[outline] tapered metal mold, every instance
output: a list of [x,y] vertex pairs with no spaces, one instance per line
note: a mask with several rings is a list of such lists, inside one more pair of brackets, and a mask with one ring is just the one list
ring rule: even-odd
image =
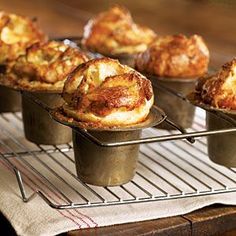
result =
[[[82,136],[79,132],[73,131],[73,144],[75,157],[76,169],[78,177],[85,182],[89,184],[101,186],[113,186],[120,185],[124,184],[128,182],[134,177],[136,169],[139,150],[139,145],[131,145],[119,147],[101,147],[91,142],[87,139]],[[134,130],[132,131],[103,131],[91,132],[91,134],[97,138],[106,142],[108,141],[111,142],[128,140],[140,138],[141,130]]]
[[[234,133],[228,133],[209,136],[207,137],[208,149],[208,154],[210,159],[214,162],[218,164],[223,165],[227,167],[236,167],[236,132],[232,132]],[[214,130],[216,130],[228,128],[232,127],[232,124],[215,115],[210,112],[206,112],[206,123],[207,129]],[[236,112],[227,112],[224,114],[226,114],[231,118],[236,121]]]
[[37,99],[47,106],[48,108],[52,109],[56,107],[61,106],[64,102],[60,94],[56,93],[42,92],[22,92],[22,110],[24,130],[25,136],[28,140],[37,144],[54,145],[69,143],[72,139],[72,134],[71,129],[53,120],[45,109],[37,104],[32,97]]
[[[189,128],[192,126],[195,112],[195,107],[191,104],[182,99],[183,98],[192,91],[194,90],[196,79],[192,79],[166,78],[159,78],[155,76],[151,76],[147,75],[147,76],[151,81],[153,86],[154,96],[154,100],[155,98],[154,104],[158,106],[164,110],[168,118],[173,121],[179,125],[183,128]],[[160,128],[170,130],[174,128],[165,122],[157,127]],[[174,95],[172,92],[178,94],[179,96]]]
[[113,59],[117,59],[121,64],[126,65],[130,67],[134,68],[135,64],[135,60],[136,54],[133,54],[124,53],[120,54],[116,54],[118,55],[112,54],[100,54],[100,58],[101,56],[102,55]]
[[10,88],[5,87],[0,85],[0,113],[7,112],[16,112],[21,110],[21,96],[20,92],[13,90]]
[[86,183],[99,186],[115,186],[124,184],[130,181],[135,175],[139,150],[139,144],[120,146],[110,147],[98,145],[83,134],[88,132],[88,133],[103,143],[113,143],[130,140],[139,139],[142,131],[142,129],[154,126],[160,123],[166,118],[162,111],[158,113],[158,111],[151,110],[151,111],[147,119],[141,123],[130,126],[111,128],[107,127],[93,128],[87,127],[86,129],[82,129],[74,122],[66,121],[61,114],[56,113],[51,113],[51,116],[56,120],[73,128],[73,143],[77,175],[80,179]]

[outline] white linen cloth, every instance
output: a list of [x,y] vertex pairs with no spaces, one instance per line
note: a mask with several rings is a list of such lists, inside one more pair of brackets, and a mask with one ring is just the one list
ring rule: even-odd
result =
[[[145,203],[141,203],[102,207],[82,208],[71,210],[56,210],[47,205],[39,195],[27,203],[22,201],[17,182],[13,170],[9,167],[4,159],[0,159],[0,210],[10,222],[18,234],[26,236],[39,235],[53,235],[72,230],[83,228],[97,227],[155,219],[165,217],[181,215],[212,204],[217,203],[236,205],[236,192],[220,193],[212,195],[196,196],[166,200],[162,200]],[[228,190],[236,188],[236,173],[234,169],[229,169],[212,163],[208,158],[206,152],[206,141],[204,138],[196,141],[196,144],[192,145],[185,141],[166,142],[143,145],[141,147],[138,168],[138,173],[142,174],[148,179],[152,180],[158,187],[171,195],[178,194],[180,190],[186,193],[195,192],[194,188],[202,192],[209,190],[209,186],[216,190],[224,189],[226,185]],[[28,196],[35,190],[39,189],[56,204],[66,204],[63,194],[74,201],[78,201],[78,195],[73,189],[74,189],[91,199],[95,197],[78,183],[72,175],[68,175],[61,167],[60,163],[68,168],[75,175],[74,163],[59,152],[51,152],[51,157],[45,154],[38,154],[34,156],[25,156],[13,157],[9,159],[21,172]],[[27,150],[35,150],[36,146],[26,141],[22,138],[22,125],[20,121],[20,115],[7,114],[0,117],[0,153],[7,153],[9,148],[13,149],[17,152],[22,152],[27,146]],[[133,181],[123,186],[131,191],[140,197],[147,196],[145,192],[140,191],[134,183],[138,183],[154,195],[159,195],[164,194],[152,186],[137,175],[136,175]],[[111,200],[115,198],[102,188],[90,186],[96,191],[105,198]],[[203,120],[204,116],[201,112],[197,117],[193,129],[203,129]],[[112,191],[123,198],[128,198],[127,193],[119,187],[112,187]],[[168,131],[157,131],[154,129],[149,129],[145,134],[168,134]],[[62,179],[57,178],[46,168],[44,164],[52,169]],[[54,190],[46,181],[44,178],[49,179],[53,185],[57,186],[58,190]],[[39,174],[35,174],[28,165],[33,166]],[[11,141],[10,134],[13,134],[17,142]],[[68,157],[73,158],[73,151],[68,153]],[[63,180],[70,183],[70,188],[63,181]],[[153,171],[159,174],[154,176]],[[52,158],[57,159],[57,164]],[[148,169],[144,166],[148,166],[152,171]],[[168,183],[174,184],[174,187]]]

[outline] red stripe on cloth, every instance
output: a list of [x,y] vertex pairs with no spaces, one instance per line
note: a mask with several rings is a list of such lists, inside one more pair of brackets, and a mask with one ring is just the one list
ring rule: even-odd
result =
[[[21,166],[22,169],[28,173],[29,174],[24,173],[24,175],[39,188],[46,187],[43,190],[44,192],[47,191],[47,195],[57,204],[59,204],[59,203],[55,198],[59,199],[64,203],[66,203],[64,199],[55,191],[49,188],[41,179],[28,169],[22,164],[17,160],[12,161],[15,162],[17,162],[19,166]],[[93,227],[84,220],[84,219],[79,216],[72,213],[71,211],[67,210],[66,210],[68,213],[76,219],[78,219],[82,222],[89,228]],[[36,184],[35,181],[38,182],[41,183],[40,185]],[[35,179],[34,183],[32,177]],[[54,196],[54,197],[51,195],[52,193]],[[29,177],[30,175],[31,177]]]
[[[79,230],[81,227],[81,225],[74,220],[74,219],[69,216],[66,215],[62,212],[58,210],[56,211],[64,217],[70,220],[77,226],[78,226]],[[14,171],[7,166],[2,160],[0,160],[0,164],[3,164],[1,165],[10,171],[10,172],[14,174]],[[36,189],[34,189],[34,187],[30,185],[27,181],[24,180],[25,184],[33,191],[36,191]],[[28,179],[27,175],[26,178]],[[30,181],[32,182],[31,179]]]
[[[55,196],[56,197],[65,203],[65,200],[55,191],[50,188],[36,175],[30,170],[23,165],[22,163],[15,159],[14,162],[17,162],[23,169],[24,170],[28,172],[32,178],[33,176],[36,182],[37,181],[47,188],[43,191],[48,190],[49,192],[48,195],[51,198],[55,201],[55,197],[54,199],[53,198],[53,197],[49,195],[51,193],[55,195]],[[98,225],[88,216],[81,213],[77,210],[67,210],[70,215],[74,217],[79,219],[81,221],[89,228],[93,227],[97,227]],[[88,219],[93,225],[91,225],[87,222],[84,220]],[[38,188],[43,187],[40,185],[36,185],[38,184],[34,183]],[[73,214],[72,211],[73,211],[80,215],[77,215]],[[79,216],[81,216],[87,219],[84,219]],[[27,176],[30,181],[31,178]],[[57,204],[59,203],[57,202],[56,202]]]
[[[93,219],[88,216],[79,212],[77,209],[72,209],[74,210],[67,210],[71,215],[80,219],[86,226],[90,228],[93,227],[97,227],[98,225]],[[48,191],[52,192],[58,198],[64,202],[65,202],[63,198],[55,191],[50,189],[38,176],[33,173],[35,172],[33,172],[27,168],[16,159],[15,160],[25,171],[29,172],[30,176],[33,175],[35,178],[37,180],[46,187]],[[91,225],[82,218],[72,213],[72,211],[76,212],[78,214],[83,217],[87,218],[93,225]],[[36,186],[40,187],[39,185]]]

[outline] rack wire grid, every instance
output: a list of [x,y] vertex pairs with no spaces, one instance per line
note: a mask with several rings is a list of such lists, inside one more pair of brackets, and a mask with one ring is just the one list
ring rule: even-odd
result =
[[[120,186],[112,187],[100,187],[89,185],[83,182],[76,176],[73,149],[72,144],[59,145],[55,146],[43,145],[37,145],[27,141],[24,137],[22,119],[21,113],[1,113],[0,118],[0,162],[16,175],[23,201],[28,202],[38,195],[49,205],[53,208],[58,209],[68,209],[88,207],[118,205],[157,201],[163,201],[173,199],[195,197],[216,194],[226,194],[230,192],[236,192],[236,169],[232,168],[228,168],[212,163],[207,156],[207,146],[205,137],[198,139],[192,144],[187,140],[169,140],[173,137],[180,136],[181,138],[188,137],[205,135],[205,114],[204,110],[197,107],[193,127],[187,130],[187,136],[180,135],[178,130],[169,131],[152,128],[144,129],[142,138],[146,138],[150,136],[167,137],[166,142],[151,142],[140,145],[140,152],[136,175],[129,183]],[[235,131],[236,128],[232,128],[230,132]]]

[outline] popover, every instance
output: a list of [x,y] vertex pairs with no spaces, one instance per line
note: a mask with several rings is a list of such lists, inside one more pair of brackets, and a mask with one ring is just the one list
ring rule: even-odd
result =
[[135,67],[138,71],[162,77],[175,77],[188,78],[201,76],[208,71],[209,55],[209,51],[201,36],[194,35],[189,38],[185,36],[180,34],[180,35],[157,37],[153,43],[147,48],[147,50],[137,55],[135,62]]
[[67,103],[62,107],[67,116],[83,122],[87,122],[107,126],[120,126],[134,124],[144,121],[148,115],[154,99],[151,82],[139,73],[127,66],[122,65],[116,60],[108,58],[103,58],[99,59],[94,59],[77,67],[69,76],[65,83],[63,91],[63,97]]
[[211,106],[215,108],[218,108],[232,110],[236,110],[236,58],[233,59],[233,60],[223,65],[220,71],[214,75],[209,76],[205,76],[200,79],[196,87],[196,91],[195,92],[198,97],[202,102]]
[[144,51],[147,47],[147,45],[151,43],[156,36],[156,34],[150,29],[146,27],[136,24],[133,20],[130,13],[126,8],[116,5],[106,11],[101,13],[97,16],[90,20],[89,20],[84,29],[84,31],[82,43],[87,49],[106,55],[129,54],[133,54]]
[[40,30],[35,21],[23,16],[13,14],[0,11],[0,64],[5,64],[10,61],[14,60],[19,56],[24,54],[26,49],[27,48],[36,42],[46,42],[47,38],[44,33]]
[[79,49],[70,47],[61,42],[51,41],[43,44],[36,43],[31,46],[26,50],[26,54],[21,56],[15,61],[10,64],[7,73],[7,79],[11,85],[12,84],[20,89],[25,90],[37,91],[38,90],[49,90],[62,91],[64,83],[66,79],[68,74],[79,65],[89,60],[85,53],[81,52]]

